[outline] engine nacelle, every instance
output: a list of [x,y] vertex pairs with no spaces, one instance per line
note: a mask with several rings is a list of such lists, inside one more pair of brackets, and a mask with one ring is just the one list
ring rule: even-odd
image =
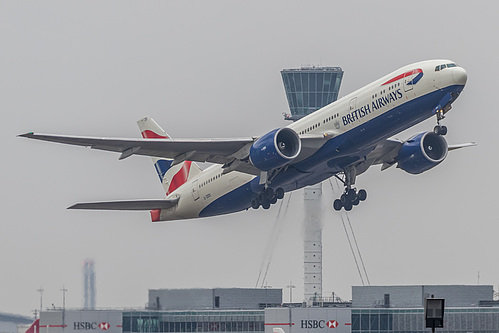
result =
[[297,133],[292,129],[284,127],[284,128],[274,130],[264,135],[254,142],[250,150],[249,157],[252,164],[259,169],[263,171],[268,171],[285,165],[298,156],[301,150],[301,141]]
[[398,167],[407,172],[413,174],[419,174],[428,170],[434,167],[440,163],[446,158],[448,151],[448,146],[444,137],[433,132],[424,132],[413,137],[404,143],[399,152],[398,157]]

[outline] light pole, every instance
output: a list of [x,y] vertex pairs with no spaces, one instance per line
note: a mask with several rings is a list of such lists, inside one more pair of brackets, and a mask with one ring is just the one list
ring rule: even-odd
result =
[[296,287],[296,286],[292,284],[292,281],[289,282],[291,283],[287,286],[285,287],[289,288],[290,292],[290,303],[292,303],[292,289]]
[[65,325],[65,297],[67,290],[63,284],[63,288],[61,290],[63,294],[63,301],[62,318],[62,331],[64,331]]

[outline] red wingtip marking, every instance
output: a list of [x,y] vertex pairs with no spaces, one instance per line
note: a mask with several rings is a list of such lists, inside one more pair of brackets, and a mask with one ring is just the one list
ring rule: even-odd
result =
[[161,210],[152,210],[150,211],[151,217],[152,222],[155,222],[160,221]]
[[156,138],[163,139],[167,139],[170,137],[166,136],[160,135],[150,130],[145,130],[141,133],[143,137],[143,138],[158,139]]

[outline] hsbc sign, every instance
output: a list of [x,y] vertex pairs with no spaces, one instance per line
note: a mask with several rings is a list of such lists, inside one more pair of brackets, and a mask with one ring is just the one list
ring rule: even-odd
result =
[[81,330],[85,331],[94,330],[100,329],[98,330],[107,330],[111,327],[109,323],[107,322],[103,322],[99,323],[95,322],[74,322],[73,330]]
[[53,311],[42,311],[40,318],[40,326],[50,328],[46,330],[42,329],[39,332],[48,333],[123,333],[123,312],[118,310],[66,310],[63,315],[62,311],[51,310]]
[[337,321],[335,320],[327,320],[329,321],[323,320],[301,320],[300,323],[300,328],[305,329],[323,329],[327,327],[328,328],[335,328],[339,325]]
[[329,308],[302,307],[298,308],[271,308],[265,309],[265,333],[274,333],[275,328],[279,328],[286,333],[351,333],[351,308],[337,308],[333,307]]

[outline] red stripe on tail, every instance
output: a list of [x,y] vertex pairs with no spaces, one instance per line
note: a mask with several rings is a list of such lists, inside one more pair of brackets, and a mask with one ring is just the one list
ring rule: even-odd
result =
[[179,187],[185,183],[187,181],[192,161],[185,161],[181,169],[173,176],[167,192],[166,194],[168,195],[174,191]]
[[169,139],[169,137],[160,135],[150,130],[145,130],[141,133],[143,137],[143,138],[158,139]]

